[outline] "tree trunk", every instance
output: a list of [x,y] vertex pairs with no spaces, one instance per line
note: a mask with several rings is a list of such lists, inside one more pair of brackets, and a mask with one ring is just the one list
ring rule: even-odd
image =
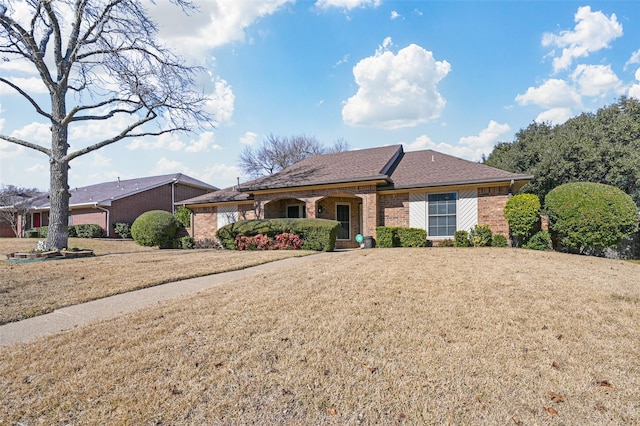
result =
[[63,162],[51,161],[50,166],[50,210],[48,231],[46,245],[48,249],[58,249],[67,248],[68,240],[68,225],[69,203],[68,178],[68,162]]
[[60,90],[61,94],[52,92],[52,107],[53,117],[51,129],[52,133],[52,143],[50,160],[50,207],[49,224],[46,245],[48,249],[58,249],[67,248],[68,242],[68,232],[69,200],[70,196],[68,182],[69,161],[64,159],[68,150],[68,128],[62,121],[66,114],[66,107],[64,95],[64,91]]

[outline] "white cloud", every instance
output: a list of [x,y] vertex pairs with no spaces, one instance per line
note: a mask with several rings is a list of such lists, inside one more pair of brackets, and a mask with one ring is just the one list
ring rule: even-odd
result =
[[35,122],[33,122],[19,129],[13,131],[10,136],[30,142],[51,147],[51,135],[50,126],[46,124]]
[[479,135],[462,137],[456,145],[445,143],[437,143],[432,140],[426,135],[422,135],[418,137],[411,143],[403,143],[405,150],[408,151],[431,149],[452,155],[472,161],[481,161],[483,154],[487,155],[492,151],[495,144],[499,142],[501,136],[511,130],[509,124],[501,124],[491,120],[486,128],[480,131]]
[[[47,94],[49,93],[46,87],[40,78],[36,77],[23,78],[21,77],[7,77],[7,81],[8,80],[23,90],[31,95],[40,94]],[[4,83],[0,84],[0,96],[5,96],[14,94],[21,96],[18,92]]]
[[185,136],[177,133],[166,133],[159,136],[152,137],[138,138],[133,139],[126,147],[130,151],[140,150],[165,150],[175,152],[181,151],[194,153],[201,152],[207,152],[213,150],[222,150],[221,146],[215,143],[215,133],[206,131],[197,135],[197,139],[191,139],[186,142],[180,138]]
[[349,54],[345,54],[340,60],[338,60],[334,66],[334,68],[335,68],[343,64],[348,62],[349,58]]
[[[640,83],[636,83],[638,84],[634,84],[629,88],[628,92],[628,96],[636,98],[636,99],[640,99]],[[635,76],[636,80],[640,81],[640,67],[637,71],[636,69]]]
[[191,176],[193,174],[187,166],[183,163],[178,161],[170,160],[164,157],[163,157],[159,160],[158,160],[154,168],[150,172],[151,175],[159,175],[173,173],[183,173]]
[[193,176],[203,181],[218,187],[223,188],[229,187],[237,184],[238,177],[242,183],[248,179],[237,166],[218,163],[207,168],[201,173]]
[[390,15],[390,19],[393,20],[400,18],[402,18],[402,14],[401,16],[397,11],[393,10]]
[[626,62],[624,66],[624,70],[626,70],[627,69],[629,65],[636,64],[640,63],[640,49],[639,49],[632,53],[632,54],[628,61]]
[[449,72],[451,68],[448,62],[435,60],[432,53],[417,45],[412,44],[398,51],[397,56],[388,49],[392,45],[391,38],[386,38],[373,56],[360,60],[353,69],[355,81],[359,87],[357,93],[346,101],[342,111],[342,116],[345,123],[352,125],[370,126],[391,129],[414,126],[438,117],[446,103],[437,89],[437,85]]
[[553,46],[562,48],[562,56],[554,58],[553,63],[554,71],[559,71],[568,68],[576,58],[588,56],[592,52],[609,47],[611,42],[623,34],[623,30],[622,25],[618,22],[615,13],[608,17],[600,11],[592,12],[590,6],[579,7],[574,18],[576,24],[573,31],[562,31],[558,34],[549,33],[545,33],[542,40],[543,46]]
[[212,0],[198,3],[199,11],[188,15],[183,14],[181,10],[170,2],[161,2],[147,5],[151,15],[160,27],[160,37],[170,46],[174,48],[180,48],[180,52],[194,58],[203,59],[208,49],[224,45],[233,42],[243,42],[245,38],[245,30],[261,18],[275,13],[289,2],[293,4],[294,0],[267,0],[245,1]]
[[538,123],[544,123],[549,122],[555,125],[559,125],[565,122],[573,116],[572,112],[570,108],[554,108],[543,112],[538,115],[534,121]]
[[185,148],[185,152],[205,152],[213,150],[219,151],[223,148],[219,145],[214,143],[215,139],[215,133],[206,131],[198,135],[198,139],[189,141]]
[[511,130],[509,124],[500,124],[493,120],[491,120],[486,128],[481,131],[478,135],[463,137],[459,140],[459,144],[470,151],[466,157],[474,161],[480,160],[483,154],[488,154],[492,151],[494,146],[499,140],[501,136]]
[[315,4],[318,8],[327,9],[333,7],[349,10],[360,7],[377,7],[381,4],[381,0],[317,0]]
[[580,64],[572,74],[571,77],[578,85],[580,89],[580,93],[585,96],[605,96],[609,91],[618,89],[623,83],[612,70],[610,65],[588,65]]
[[235,96],[230,85],[224,80],[220,78],[216,78],[214,81],[214,92],[210,96],[210,98],[206,104],[206,110],[213,114],[213,118],[216,123],[230,122],[234,111]]
[[242,144],[249,145],[249,146],[254,145],[257,140],[258,136],[258,134],[254,132],[248,131],[242,136],[239,140]]
[[517,95],[515,99],[520,105],[526,105],[533,104],[547,108],[572,107],[580,107],[582,103],[581,98],[575,89],[568,85],[566,81],[559,79],[550,79],[538,87],[529,87],[525,94]]

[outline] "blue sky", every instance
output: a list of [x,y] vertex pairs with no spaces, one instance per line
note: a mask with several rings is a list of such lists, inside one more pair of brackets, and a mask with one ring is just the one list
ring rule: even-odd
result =
[[[169,4],[148,7],[161,27],[160,38],[188,61],[209,70],[203,85],[212,98],[208,108],[217,120],[216,128],[196,134],[127,140],[71,161],[70,186],[75,187],[110,180],[181,172],[222,188],[247,179],[236,166],[239,154],[247,146],[257,146],[269,133],[279,136],[308,135],[327,145],[344,138],[352,150],[403,143],[406,150],[433,149],[475,161],[490,153],[495,143],[514,140],[514,134],[533,121],[560,123],[584,111],[592,111],[615,102],[622,95],[640,97],[640,1],[388,1],[380,0],[256,1],[207,0],[198,15],[183,17]],[[43,154],[0,141],[0,183],[48,189],[48,160]],[[48,127],[18,95],[0,86],[0,133],[48,145]],[[71,148],[85,147],[118,126],[100,123],[72,129]],[[39,91],[34,72],[6,61],[0,65],[0,75]]]

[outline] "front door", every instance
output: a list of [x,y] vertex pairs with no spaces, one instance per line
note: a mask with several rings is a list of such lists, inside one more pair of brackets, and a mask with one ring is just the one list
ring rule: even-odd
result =
[[350,204],[336,204],[336,220],[341,223],[338,229],[337,240],[351,240],[351,225]]
[[33,228],[39,228],[41,225],[41,213],[34,213],[32,217],[32,220]]

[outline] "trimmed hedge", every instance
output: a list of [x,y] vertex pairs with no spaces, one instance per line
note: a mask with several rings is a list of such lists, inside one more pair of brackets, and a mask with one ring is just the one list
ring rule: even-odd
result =
[[617,246],[621,239],[637,230],[638,220],[638,209],[630,196],[616,187],[598,183],[576,182],[562,185],[557,187],[548,193],[545,199],[545,209],[549,217],[550,228],[561,247],[582,252],[589,249],[601,250]]
[[99,225],[95,224],[79,224],[75,226],[75,233],[78,238],[100,238],[104,236],[104,231]]
[[540,230],[540,216],[541,204],[538,196],[534,194],[519,194],[510,198],[507,202],[504,209],[504,214],[509,226],[511,233],[515,238],[517,247],[527,242],[536,232]]
[[224,226],[217,231],[216,235],[223,247],[227,249],[236,249],[236,237],[240,235],[248,237],[252,237],[261,234],[273,239],[280,234],[286,233],[298,235],[304,242],[301,249],[305,250],[326,251],[334,251],[339,224],[337,221],[322,219],[257,219],[240,221]]
[[392,227],[382,226],[376,228],[376,245],[381,248],[402,247],[427,247],[428,242],[426,230],[420,228],[402,227]]
[[131,233],[133,238],[139,245],[152,247],[157,246],[161,248],[174,248],[174,239],[178,230],[178,222],[171,213],[161,210],[152,210],[141,214],[134,222],[131,228]]

